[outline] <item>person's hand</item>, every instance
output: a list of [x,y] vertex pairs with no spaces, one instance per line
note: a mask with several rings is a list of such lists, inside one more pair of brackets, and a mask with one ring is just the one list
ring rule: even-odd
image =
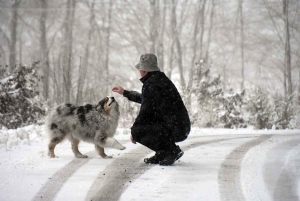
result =
[[133,138],[131,134],[130,139],[133,144],[136,144],[136,142]]
[[112,88],[112,91],[117,93],[122,94],[124,93],[124,89],[123,88],[119,86],[116,86]]

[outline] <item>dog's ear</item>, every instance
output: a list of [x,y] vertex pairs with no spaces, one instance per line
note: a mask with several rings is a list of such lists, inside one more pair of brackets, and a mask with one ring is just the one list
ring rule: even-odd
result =
[[103,109],[104,109],[104,105],[107,103],[108,99],[107,97],[103,99],[98,103],[98,104],[96,108],[98,109],[96,110]]

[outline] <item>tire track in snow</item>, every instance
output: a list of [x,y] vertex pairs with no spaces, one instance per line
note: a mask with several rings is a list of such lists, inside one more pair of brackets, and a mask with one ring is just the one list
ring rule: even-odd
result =
[[48,201],[53,200],[63,185],[68,179],[68,178],[72,176],[74,172],[85,164],[91,159],[89,158],[76,158],[69,163],[61,169],[48,179],[48,180],[39,191],[34,198],[33,201],[41,201],[39,200]]
[[241,170],[241,163],[246,153],[252,148],[267,140],[273,136],[271,135],[263,135],[259,137],[243,144],[232,151],[226,158],[222,164],[219,171],[218,177],[219,189],[221,200],[228,201],[241,201],[245,200],[242,189],[240,176]]
[[298,187],[297,183],[299,178],[296,177],[288,171],[287,170],[283,170],[283,171],[280,175],[276,188],[274,194],[274,201],[284,201],[282,200],[289,201],[287,200],[294,201],[299,200],[298,193]]
[[[58,193],[66,181],[80,168],[93,158],[89,157],[90,158],[76,158],[74,159],[69,163],[61,169],[59,170],[53,175],[47,181],[38,192],[32,200],[34,201],[47,200],[54,200],[55,197]],[[88,154],[92,153],[95,151],[90,151],[85,154]],[[124,144],[128,142],[128,140],[124,140]]]
[[[299,162],[299,157],[295,156],[289,157],[287,163],[283,164],[280,164],[279,168],[280,167],[284,167],[277,181],[274,193],[274,200],[276,201],[289,200],[300,200],[299,198],[298,191],[298,183],[300,174],[296,174],[294,173],[298,171],[298,167],[296,163]],[[294,147],[300,144],[300,140],[292,140],[287,143],[289,147],[288,146],[289,149],[285,150],[290,153],[291,153]],[[292,169],[294,166],[294,171],[291,171],[291,167]]]
[[[97,201],[101,200],[106,201],[114,201],[119,199],[121,195],[132,182],[146,172],[146,171],[151,168],[155,165],[150,165],[140,162],[145,156],[149,154],[149,149],[142,146],[137,148],[117,159],[103,171],[99,174],[88,193],[86,200],[89,201]],[[183,151],[203,145],[225,141],[243,138],[254,138],[252,137],[234,137],[230,138],[226,138],[196,142],[181,147]]]

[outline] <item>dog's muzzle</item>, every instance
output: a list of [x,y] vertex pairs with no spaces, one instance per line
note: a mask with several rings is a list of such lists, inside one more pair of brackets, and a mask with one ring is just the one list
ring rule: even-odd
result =
[[109,105],[110,107],[112,103],[116,101],[115,100],[113,96],[111,99],[111,101]]

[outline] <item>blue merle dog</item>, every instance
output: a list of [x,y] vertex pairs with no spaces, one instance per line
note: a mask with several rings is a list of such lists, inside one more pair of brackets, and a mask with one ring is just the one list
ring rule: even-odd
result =
[[111,158],[111,156],[106,155],[104,151],[106,147],[124,150],[124,146],[120,144],[117,140],[113,138],[117,127],[120,113],[118,104],[114,97],[106,97],[96,105],[87,104],[83,106],[77,106],[70,104],[65,104],[55,107],[46,118],[45,125],[46,133],[49,138],[48,151],[49,149],[48,155],[52,158],[56,157],[54,153],[55,146],[61,142],[66,138],[70,140],[72,145],[72,150],[75,156],[79,158],[87,158],[88,156],[81,153],[78,148],[78,145],[81,140],[92,143],[94,144],[97,151],[102,158]]

